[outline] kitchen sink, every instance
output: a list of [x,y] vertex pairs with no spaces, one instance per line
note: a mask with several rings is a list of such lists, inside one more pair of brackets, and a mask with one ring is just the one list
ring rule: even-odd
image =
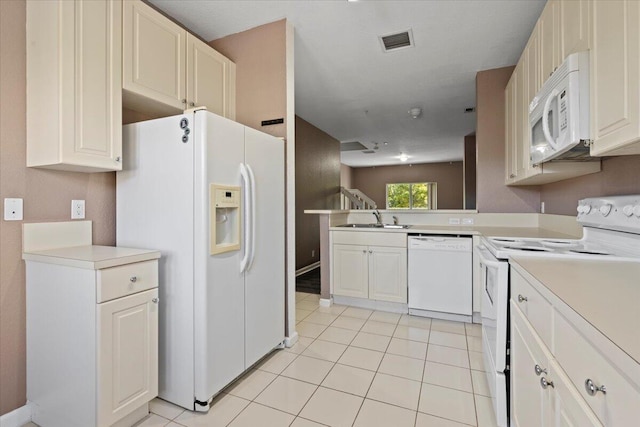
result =
[[355,224],[345,224],[339,225],[336,227],[353,228],[373,228],[394,229],[406,229],[410,227],[410,225],[387,224],[379,224],[375,223],[361,224],[353,223]]

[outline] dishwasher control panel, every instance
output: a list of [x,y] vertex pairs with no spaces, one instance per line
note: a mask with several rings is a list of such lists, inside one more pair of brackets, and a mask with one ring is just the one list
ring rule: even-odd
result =
[[421,249],[455,251],[472,251],[472,239],[469,237],[445,236],[410,236],[408,240],[408,248],[420,250]]

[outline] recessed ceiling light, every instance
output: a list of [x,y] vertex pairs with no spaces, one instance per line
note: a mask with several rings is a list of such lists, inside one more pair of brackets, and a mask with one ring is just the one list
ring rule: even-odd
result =
[[407,154],[403,153],[401,153],[399,157],[398,157],[400,161],[405,162],[409,159],[409,156]]

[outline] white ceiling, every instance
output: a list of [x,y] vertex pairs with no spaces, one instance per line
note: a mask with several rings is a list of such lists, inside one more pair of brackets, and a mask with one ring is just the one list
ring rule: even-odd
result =
[[[475,106],[475,76],[478,71],[515,64],[547,0],[492,0],[352,1],[340,0],[250,1],[149,0],[205,40],[212,40],[286,17],[295,26],[295,90],[296,114],[343,142],[358,141],[371,149],[377,141],[381,148],[374,154],[363,154],[359,151],[342,153],[342,162],[351,166],[369,166],[401,163],[398,157],[402,151],[409,156],[408,164],[461,160],[463,156],[463,137],[475,130],[475,113],[465,114],[463,109]],[[415,47],[383,54],[378,36],[409,29],[413,31]],[[419,118],[413,120],[407,112],[411,107],[420,107],[424,111]]]

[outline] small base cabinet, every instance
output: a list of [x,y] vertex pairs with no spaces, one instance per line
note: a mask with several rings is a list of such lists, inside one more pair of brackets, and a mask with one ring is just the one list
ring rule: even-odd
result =
[[407,300],[407,261],[406,234],[401,233],[331,231],[332,245],[332,294],[339,296],[352,297],[406,304]]
[[[27,398],[33,405],[33,421],[39,425],[55,427],[101,427],[131,425],[148,414],[148,402],[158,395],[158,252],[137,250],[136,263],[128,256],[120,260],[112,258],[103,269],[99,262],[88,261],[86,256],[63,258],[59,250],[25,253],[27,281]],[[92,246],[65,249],[80,253],[86,247],[85,253],[92,253]],[[114,254],[123,248],[98,247]]]

